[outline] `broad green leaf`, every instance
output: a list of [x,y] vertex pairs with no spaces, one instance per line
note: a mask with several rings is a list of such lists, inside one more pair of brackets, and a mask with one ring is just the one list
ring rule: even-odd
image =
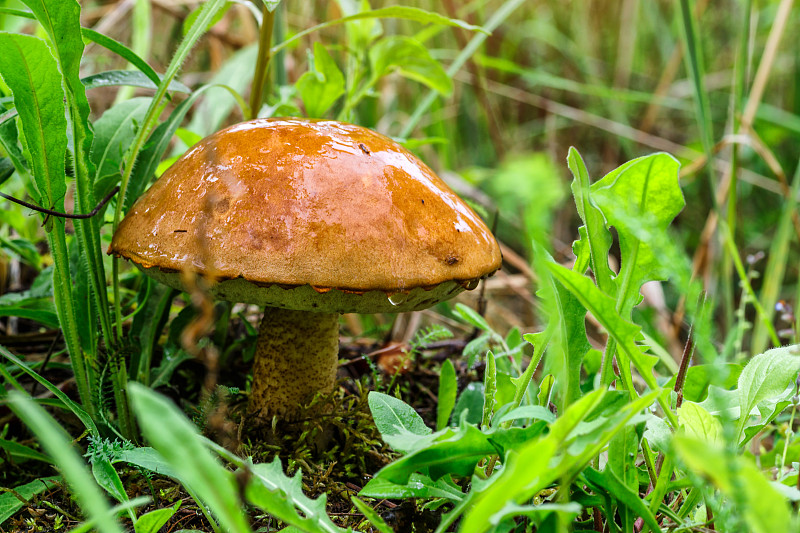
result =
[[[97,169],[97,176],[121,175],[121,168],[125,153],[136,134],[136,130],[140,126],[151,100],[150,98],[135,98],[120,103],[107,110],[94,124],[95,133],[91,155],[92,160]],[[119,181],[117,179],[107,183],[102,191],[96,191],[101,198]]]
[[665,272],[660,258],[646,240],[640,239],[642,229],[651,234],[665,233],[669,225],[685,205],[679,182],[679,163],[671,155],[660,153],[632,160],[621,166],[591,186],[591,197],[601,209],[609,224],[615,227],[619,238],[621,257],[620,273],[617,277],[617,299],[622,302],[621,313],[628,313],[639,300],[639,289],[644,282],[664,278]]
[[125,502],[129,499],[125,491],[125,488],[116,470],[109,459],[104,455],[99,455],[93,458],[91,467],[92,473],[96,482],[119,502]]
[[156,509],[140,516],[134,524],[135,533],[158,533],[161,529],[178,510],[183,502],[179,501],[171,507]]
[[321,43],[315,41],[311,68],[296,81],[296,86],[304,104],[308,118],[322,118],[345,91],[345,85],[344,76],[327,50]]
[[28,159],[35,182],[38,195],[36,202],[46,207],[63,211],[63,199],[66,193],[65,172],[65,155],[67,147],[67,122],[65,116],[64,95],[56,62],[45,42],[40,39],[26,35],[0,33],[0,75],[12,91],[16,110],[20,115],[24,145],[29,155]]
[[[209,80],[208,85],[212,87],[195,107],[188,125],[187,129],[204,137],[220,129],[225,119],[229,117],[235,105],[239,104],[243,116],[251,116],[249,105],[239,96],[251,86],[257,54],[257,45],[250,45],[236,52],[228,58]],[[254,114],[261,110],[252,110]]]
[[454,408],[457,394],[457,378],[453,363],[447,358],[443,363],[440,369],[437,410],[437,418],[436,429],[439,430],[443,429],[447,426]]
[[[683,395],[684,399],[694,402],[699,402],[704,401],[708,393],[709,386],[713,384],[726,389],[730,389],[735,387],[742,370],[742,365],[735,363],[722,363],[720,364],[700,364],[689,367],[686,373],[683,389]],[[664,386],[665,389],[673,390],[677,376],[673,376]]]
[[679,425],[685,435],[714,446],[722,446],[724,443],[722,424],[699,404],[689,401],[684,401],[682,405],[677,410]]
[[170,465],[156,450],[150,447],[140,447],[129,450],[122,450],[114,462],[125,462],[150,471],[173,478],[180,481],[180,474],[174,469]]
[[582,507],[578,502],[559,503],[544,503],[537,505],[521,505],[511,502],[507,502],[505,506],[501,509],[490,520],[492,526],[498,526],[505,521],[520,516],[535,517],[536,523],[540,523],[550,514],[555,512],[563,514],[563,518],[567,523],[581,513]]
[[749,460],[740,456],[732,456],[722,450],[702,441],[685,436],[677,435],[672,439],[674,450],[692,474],[710,480],[713,485],[728,497],[734,498],[738,505],[736,511],[744,516],[750,531],[754,533],[773,533],[779,531],[790,531],[792,520],[790,511],[785,498],[769,482],[761,471]]
[[60,477],[55,476],[51,477],[38,479],[25,484],[13,487],[15,494],[11,492],[5,492],[0,495],[0,526],[12,516],[22,509],[25,503],[18,498],[17,495],[27,500],[47,490],[57,487],[60,481]]
[[17,442],[4,439],[0,439],[0,448],[16,461],[22,462],[28,460],[35,460],[47,463],[52,463],[52,459],[46,455],[39,452],[29,447]]
[[302,531],[334,533],[345,532],[333,523],[326,513],[326,495],[322,494],[318,499],[311,499],[303,493],[300,471],[292,477],[286,476],[283,471],[280,460],[276,458],[272,462],[257,464],[249,466],[251,477],[245,491],[246,498],[253,504],[284,522]]
[[555,415],[545,407],[537,405],[528,405],[524,406],[518,407],[504,414],[497,423],[501,423],[513,420],[526,419],[543,420],[549,423],[553,423],[556,419]]
[[379,41],[369,49],[369,58],[372,71],[372,79],[376,81],[390,72],[395,71],[405,77],[421,83],[435,90],[443,95],[448,96],[452,93],[453,85],[452,80],[447,74],[441,64],[432,58],[428,50],[419,42],[411,38],[403,36],[390,36]]
[[39,251],[36,247],[34,243],[29,240],[21,238],[13,238],[9,239],[0,235],[0,248],[17,255],[21,259],[37,271],[41,269],[42,259]]
[[[59,320],[51,298],[24,298],[13,302],[4,301],[0,303],[0,317],[13,316],[30,319],[38,322],[50,328],[59,328]],[[11,293],[3,296],[8,296],[15,293]]]
[[[624,503],[624,507],[619,509],[623,530],[632,530],[635,518],[643,512],[647,512],[647,508],[638,496],[639,481],[636,464],[639,448],[639,435],[632,425],[625,426],[612,437],[609,443],[608,454],[608,462],[604,474],[608,482],[609,488],[616,498]],[[649,524],[657,523],[653,518]]]
[[[358,54],[365,52],[369,44],[382,35],[383,29],[380,22],[375,19],[363,19],[353,21],[346,23],[346,31],[350,47]],[[344,16],[350,16],[370,9],[368,0],[337,0],[337,3],[341,10]]]
[[470,476],[478,462],[487,455],[497,455],[501,456],[540,435],[546,425],[542,421],[525,428],[514,427],[510,428],[495,427],[482,430],[475,425],[463,421],[457,429],[449,428],[431,435],[411,452],[380,470],[375,476],[400,485],[405,485],[414,473],[427,473],[434,482],[448,474]]
[[72,437],[41,407],[36,404],[31,398],[16,391],[11,391],[8,396],[11,409],[37,437],[45,450],[59,467],[64,478],[77,499],[82,509],[95,523],[97,530],[101,533],[122,533],[122,529],[116,520],[101,490],[94,481],[86,465],[72,444]]
[[739,377],[738,384],[740,413],[739,428],[740,437],[752,411],[762,401],[774,399],[785,394],[788,388],[793,385],[800,368],[800,346],[795,345],[771,349],[753,357],[745,367]]
[[[62,0],[58,2],[47,2],[43,0],[22,0],[34,14],[49,38],[50,48],[60,70],[60,78],[52,78],[63,84],[71,143],[72,164],[75,184],[74,211],[78,213],[89,213],[96,205],[93,188],[95,169],[90,157],[93,135],[89,120],[90,108],[85,88],[80,78],[80,70],[84,47],[80,22],[81,6],[76,0]],[[73,220],[74,229],[81,247],[79,266],[84,268],[90,282],[77,297],[81,300],[93,300],[100,327],[109,345],[113,345],[109,302],[107,296],[106,280],[99,233],[99,218]],[[93,338],[88,341],[84,339],[83,346],[91,349],[84,354],[77,354],[78,346],[70,349],[74,366],[85,366],[89,375],[97,367],[96,356],[96,344]],[[132,432],[127,401],[124,397],[124,384],[116,382],[115,393],[117,412],[123,432],[130,437]],[[84,378],[79,378],[79,389],[89,389],[91,395],[94,382],[92,376],[86,375],[87,386],[83,385]],[[67,298],[66,279],[57,293],[57,298]],[[80,337],[76,326],[70,336]],[[116,373],[111,377],[122,380],[122,374]],[[66,269],[60,269],[58,275],[67,275]],[[68,319],[79,324],[75,316]],[[83,402],[96,401],[84,397]],[[68,311],[59,314],[64,319]],[[73,329],[69,323],[63,329]]]
[[238,490],[233,474],[222,466],[205,446],[196,428],[177,408],[172,402],[140,384],[132,382],[129,385],[130,398],[142,432],[156,450],[176,472],[186,487],[198,495],[212,511],[226,530],[234,533],[251,531],[238,497]]
[[484,374],[484,397],[481,421],[481,426],[486,427],[490,425],[492,415],[496,408],[497,404],[496,396],[497,388],[497,373],[495,357],[491,350],[487,353],[486,360],[486,368]]
[[481,420],[484,401],[484,387],[483,383],[477,382],[471,382],[463,389],[458,397],[451,416],[451,422],[454,423],[464,419],[467,423],[480,424]]
[[[583,160],[578,151],[574,147],[570,147],[567,159],[568,166],[574,177],[571,186],[577,211],[584,225],[580,232],[581,238],[573,244],[573,248],[585,246],[589,256],[593,272],[598,285],[605,293],[612,297],[616,296],[616,288],[613,282],[613,273],[607,263],[612,242],[611,234],[606,227],[606,219],[591,198],[591,185],[587,169]],[[578,272],[583,274],[582,268]],[[578,258],[580,253],[575,253]]]
[[368,403],[376,425],[384,438],[407,433],[419,436],[425,436],[431,434],[431,429],[426,426],[423,420],[412,407],[397,398],[375,391],[371,391],[368,396]]
[[435,481],[425,475],[412,472],[406,484],[396,484],[383,477],[373,477],[360,491],[358,495],[375,498],[392,498],[396,499],[417,498],[444,498],[453,502],[460,501],[464,496],[461,490],[452,480],[449,476],[444,476]]
[[456,304],[453,310],[454,314],[466,322],[484,332],[493,332],[492,328],[480,314],[472,308],[461,303],[456,303]]

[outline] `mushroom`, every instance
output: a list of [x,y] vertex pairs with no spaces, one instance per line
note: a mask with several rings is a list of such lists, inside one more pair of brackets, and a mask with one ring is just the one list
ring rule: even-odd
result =
[[338,363],[339,316],[343,313],[403,312],[427,308],[474,286],[501,266],[501,256],[497,242],[481,219],[420,160],[391,139],[361,127],[341,122],[287,118],[259,119],[234,125],[205,138],[179,159],[135,203],[114,234],[109,252],[132,261],[147,275],[174,288],[183,289],[181,271],[188,270],[217,279],[209,291],[215,298],[266,306],[257,343],[248,410],[257,417],[293,419],[304,402],[333,389]]

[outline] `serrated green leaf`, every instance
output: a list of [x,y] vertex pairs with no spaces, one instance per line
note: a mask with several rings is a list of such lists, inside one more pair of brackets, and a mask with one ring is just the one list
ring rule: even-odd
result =
[[[573,244],[573,248],[578,247],[576,257],[582,255],[580,249],[585,247],[585,253],[589,259],[599,287],[608,295],[614,297],[616,293],[616,287],[613,282],[613,274],[608,263],[609,252],[612,244],[612,237],[606,226],[606,219],[591,198],[591,185],[587,169],[583,160],[578,151],[574,147],[570,147],[567,159],[568,166],[573,176],[571,186],[577,211],[584,225],[579,231],[580,239]],[[584,274],[582,268],[577,268],[578,273]],[[576,261],[577,264],[583,264],[585,260],[580,262]]]
[[311,499],[303,493],[300,471],[292,477],[285,476],[280,461],[277,457],[273,462],[253,465],[250,468],[251,478],[245,490],[246,498],[253,504],[284,522],[301,530],[314,533],[320,532],[331,533],[337,533],[346,531],[334,524],[326,514],[326,495],[322,494],[318,499]]
[[302,75],[296,82],[296,86],[304,104],[308,118],[321,118],[345,92],[345,82],[343,74],[325,47],[319,42],[314,42],[313,64],[310,70]]
[[[569,407],[567,411],[551,425],[549,433],[544,437],[530,440],[527,444],[516,447],[508,453],[503,470],[483,487],[470,493],[470,504],[462,522],[460,531],[475,533],[487,531],[496,519],[496,515],[510,502],[520,504],[554,481],[564,476],[571,477],[578,474],[636,414],[651,404],[662,391],[656,390],[628,404],[622,409],[602,409],[609,412],[607,417],[595,418],[598,427],[582,439],[581,423],[602,407],[605,391],[599,390],[585,395]],[[583,442],[579,447],[578,439]]]
[[369,49],[369,57],[373,80],[377,80],[390,72],[395,71],[405,77],[421,83],[445,96],[452,94],[453,82],[439,62],[432,58],[427,48],[417,41],[411,38],[403,36],[391,36],[381,40]]
[[[553,329],[547,353],[545,371],[557,375],[557,405],[560,412],[580,397],[580,379],[581,367],[584,357],[591,347],[587,339],[585,324],[586,308],[576,296],[544,271],[541,275],[543,279],[539,293],[549,320],[548,327]],[[535,253],[542,258],[552,259],[545,249],[535,243]]]
[[623,313],[628,313],[638,301],[640,287],[646,281],[663,279],[665,270],[659,257],[645,239],[641,239],[641,230],[654,234],[666,232],[669,225],[685,205],[679,182],[679,162],[673,157],[663,152],[632,160],[619,167],[591,186],[591,197],[601,209],[609,224],[615,227],[619,239],[621,255],[620,273],[617,277],[618,300],[624,302],[620,308]]
[[[635,342],[641,328],[625,319],[615,310],[615,301],[609,296],[604,293],[588,278],[553,262],[547,264],[554,277],[581,302],[586,309],[591,312],[617,343],[619,348],[627,357],[627,363],[633,362],[647,384],[653,389],[658,388],[651,370],[658,360],[655,356],[644,354]],[[621,371],[630,391],[632,386],[632,381],[630,375],[630,369],[621,364]]]

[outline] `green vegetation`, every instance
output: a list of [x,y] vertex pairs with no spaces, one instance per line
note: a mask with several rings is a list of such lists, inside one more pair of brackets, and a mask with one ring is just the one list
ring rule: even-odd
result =
[[[800,274],[798,268],[800,167],[800,57],[794,44],[800,17],[791,0],[710,2],[495,0],[392,3],[349,0],[303,2],[210,0],[184,5],[153,1],[0,0],[0,192],[28,202],[27,207],[0,199],[0,461],[0,528],[6,531],[405,531],[469,532],[578,531],[799,531],[799,470]],[[187,148],[222,126],[255,117],[288,115],[347,120],[395,136],[429,163],[485,217],[504,246],[505,268],[476,291],[413,317],[349,316],[343,320],[339,388],[302,409],[297,421],[252,428],[245,409],[259,311],[165,288],[105,252],[112,234],[136,198]]]

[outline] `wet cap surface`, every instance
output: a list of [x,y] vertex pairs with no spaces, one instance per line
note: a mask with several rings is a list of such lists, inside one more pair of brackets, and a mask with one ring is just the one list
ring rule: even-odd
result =
[[210,265],[219,280],[245,279],[256,288],[275,284],[285,287],[309,285],[319,290],[334,289],[357,292],[382,291],[390,294],[435,286],[452,280],[464,286],[499,269],[501,260],[497,243],[481,219],[420,160],[392,140],[367,129],[337,122],[294,119],[261,119],[238,124],[211,135],[189,150],[136,202],[115,233],[109,252],[128,258],[143,268],[172,272],[188,269],[206,274]]

